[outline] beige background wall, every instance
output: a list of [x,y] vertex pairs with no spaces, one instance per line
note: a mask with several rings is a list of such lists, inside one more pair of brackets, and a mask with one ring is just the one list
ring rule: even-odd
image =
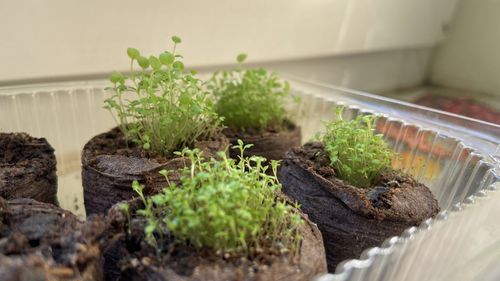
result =
[[436,51],[434,56],[430,74],[431,82],[439,85],[500,95],[500,0],[461,0],[457,7],[454,19],[451,23],[447,39]]
[[279,70],[345,86],[369,90],[384,90],[418,84],[424,79],[430,49],[442,38],[442,26],[450,19],[456,0],[275,0],[255,0],[251,1],[233,0],[194,1],[152,0],[140,1],[124,0],[46,0],[18,0],[14,1],[0,1],[0,84],[79,76],[102,75],[113,70],[127,69],[128,65],[125,49],[132,45],[148,53],[157,53],[170,47],[169,38],[171,34],[179,34],[185,41],[180,48],[189,66],[204,67],[232,63],[236,54],[242,51],[249,53],[251,62],[263,63]]

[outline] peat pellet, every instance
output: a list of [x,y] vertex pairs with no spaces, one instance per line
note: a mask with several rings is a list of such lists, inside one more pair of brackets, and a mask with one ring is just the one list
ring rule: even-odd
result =
[[[225,128],[223,132],[229,140],[232,146],[239,144],[237,139],[241,139],[246,144],[253,144],[253,146],[245,150],[244,155],[245,157],[249,157],[253,155],[262,156],[269,160],[279,160],[283,158],[288,150],[301,144],[301,128],[290,123],[286,127],[284,130],[278,131],[268,131],[260,132],[252,130],[242,131],[229,128]],[[239,149],[231,148],[230,151],[230,157],[234,159],[239,159],[240,153]]]
[[[131,189],[132,183],[135,179],[145,186],[144,194],[148,195],[158,193],[170,183],[178,181],[180,176],[178,170],[183,168],[190,161],[186,158],[176,156],[172,158],[152,157],[132,143],[127,143],[119,128],[115,128],[107,132],[96,136],[84,146],[82,153],[82,180],[84,192],[84,204],[87,215],[96,214],[103,214],[114,204],[123,200],[127,200],[138,195]],[[214,157],[218,151],[224,151],[229,144],[228,139],[221,135],[215,139],[196,142],[194,146],[203,151],[204,157]],[[164,169],[169,171],[168,180],[158,172]]]
[[6,199],[23,198],[31,198],[41,202],[49,203],[57,205],[57,187],[56,164],[56,158],[52,147],[45,138],[34,138],[25,133],[0,133],[0,196]]
[[[326,273],[327,267],[321,234],[316,226],[305,215],[301,213],[305,222],[300,229],[303,239],[301,243],[299,256],[293,260],[285,254],[280,256],[272,255],[263,255],[252,260],[238,259],[226,259],[215,253],[207,251],[194,251],[189,247],[172,244],[172,250],[160,259],[156,249],[145,244],[144,237],[144,228],[146,223],[144,219],[132,218],[131,228],[128,227],[128,219],[119,206],[116,205],[109,210],[107,217],[107,239],[102,241],[105,264],[106,280],[125,280],[144,281],[148,280],[165,281],[215,281],[221,280],[236,281],[245,280],[260,281],[271,280],[294,281],[311,280],[316,276]],[[130,213],[133,214],[137,208],[143,208],[139,200],[128,201],[130,208]]]
[[0,226],[0,280],[24,281],[34,280],[84,281],[97,280],[103,280],[101,253],[97,239],[102,233],[104,225],[97,220],[92,219],[84,223],[80,221],[71,213],[50,204],[40,202],[30,199],[15,199],[7,201],[0,197],[0,216],[2,220]]
[[385,239],[401,234],[406,228],[418,225],[424,220],[436,215],[439,210],[438,204],[431,192],[425,185],[417,182],[408,175],[398,171],[388,171],[381,174],[376,184],[369,188],[358,188],[341,181],[335,177],[335,172],[329,165],[330,161],[320,142],[312,142],[291,150],[284,159],[279,172],[279,179],[283,187],[283,192],[293,199],[299,202],[304,213],[308,214],[310,219],[317,224],[323,236],[329,271],[333,272],[338,264],[343,260],[358,258],[364,250],[371,247],[380,246]]
[[0,280],[5,281],[102,281],[102,273],[96,274],[102,270],[99,264],[95,264],[87,267],[81,272],[76,269],[71,267],[54,265],[54,261],[47,261],[45,257],[40,254],[32,254],[21,256],[10,257],[0,254]]

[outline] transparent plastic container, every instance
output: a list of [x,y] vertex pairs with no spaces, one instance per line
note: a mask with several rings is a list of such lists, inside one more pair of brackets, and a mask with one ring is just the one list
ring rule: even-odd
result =
[[379,114],[383,116],[378,123],[377,129],[391,146],[402,157],[395,164],[429,187],[438,201],[442,211],[434,218],[430,218],[418,226],[407,229],[402,235],[388,238],[381,246],[365,250],[359,259],[346,261],[337,266],[335,273],[320,277],[317,281],[357,280],[500,280],[500,226],[497,219],[500,214],[500,192],[496,191],[500,186],[500,126],[431,109],[355,91],[291,79],[293,89],[303,98],[301,103],[290,108],[297,117],[304,113],[305,118],[298,119],[308,135],[323,129],[322,123],[312,120],[328,120],[334,118],[332,111],[338,105],[345,105],[344,118],[352,118],[359,114]]
[[[322,121],[335,119],[334,108],[339,105],[344,106],[344,118],[351,119],[360,114],[383,114],[377,124],[377,130],[384,135],[385,139],[400,156],[394,165],[404,170],[429,187],[438,201],[442,211],[437,217],[428,219],[419,226],[408,229],[400,236],[390,237],[379,247],[366,250],[359,259],[345,261],[338,266],[335,273],[319,277],[321,281],[344,280],[471,280],[478,278],[497,281],[500,273],[497,267],[500,259],[500,226],[497,222],[500,211],[500,192],[494,192],[500,185],[500,126],[364,93],[320,84],[306,82],[293,77],[288,77],[294,93],[300,97],[300,102],[286,105],[301,129],[305,142],[323,129]],[[84,216],[80,158],[81,149],[90,138],[117,125],[110,113],[103,108],[104,100],[110,95],[103,89],[109,84],[105,81],[94,81],[23,86],[0,88],[0,130],[10,132],[23,131],[37,137],[45,137],[55,147],[58,164],[59,187],[58,196],[62,207]]]

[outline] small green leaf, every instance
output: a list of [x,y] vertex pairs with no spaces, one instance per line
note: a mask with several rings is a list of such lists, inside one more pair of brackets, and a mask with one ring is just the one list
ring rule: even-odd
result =
[[186,106],[190,104],[191,102],[191,97],[186,93],[182,93],[179,98],[179,101],[182,106]]
[[137,180],[134,180],[132,184],[132,189],[138,193],[141,193],[144,187],[144,186],[140,184]]
[[168,173],[168,170],[164,169],[163,169],[159,171],[159,174],[164,175],[162,176],[167,177]]
[[194,112],[196,114],[202,113],[202,111],[201,107],[196,104],[192,104],[191,107],[192,112]]
[[140,56],[137,58],[138,64],[139,64],[141,68],[146,69],[149,67],[149,60],[146,58],[142,56]]
[[172,66],[176,69],[183,70],[184,68],[184,64],[180,61],[175,61]]
[[123,83],[125,78],[120,72],[113,72],[110,76],[109,78],[111,82],[115,84],[118,83]]
[[127,203],[121,203],[120,202],[119,207],[122,211],[127,212],[129,211],[129,204]]
[[247,144],[243,147],[247,148],[251,148],[255,145],[253,144]]
[[150,143],[146,142],[148,143],[144,143],[143,145],[143,149],[145,150],[149,150],[150,148]]
[[161,63],[159,59],[153,56],[150,56],[149,59],[149,63],[153,69],[154,70],[159,70],[161,67]]
[[158,195],[151,197],[153,203],[155,203],[157,205],[161,205],[165,203],[165,201],[163,197],[164,196]]
[[167,52],[163,52],[165,53],[160,54],[159,58],[162,64],[166,65],[170,65],[174,62],[175,58],[174,57],[171,53]]
[[182,42],[181,38],[177,36],[172,36],[172,38],[171,38],[174,43],[178,44]]
[[139,50],[138,50],[134,48],[128,48],[127,50],[127,54],[129,57],[130,58],[134,60],[135,58],[135,60],[139,58],[140,57],[140,53]]
[[237,62],[241,64],[242,63],[246,60],[247,56],[248,55],[244,53],[240,53],[237,57]]
[[145,228],[145,234],[149,236],[153,234],[155,232],[156,228],[156,223],[150,222]]

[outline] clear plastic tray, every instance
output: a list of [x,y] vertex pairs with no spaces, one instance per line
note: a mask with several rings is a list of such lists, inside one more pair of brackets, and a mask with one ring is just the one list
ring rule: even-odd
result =
[[[359,259],[342,262],[334,273],[323,276],[318,280],[432,280],[470,280],[479,276],[486,279],[494,276],[491,270],[500,257],[500,226],[495,222],[500,212],[500,192],[494,192],[500,181],[500,126],[487,123],[360,92],[302,81],[288,76],[294,93],[301,97],[300,102],[287,105],[291,113],[302,128],[305,142],[323,128],[321,121],[336,118],[332,110],[339,105],[345,106],[344,117],[350,119],[359,114],[383,114],[377,127],[394,150],[402,156],[393,164],[412,174],[420,181],[428,185],[438,200],[442,211],[436,218],[427,220],[419,226],[408,229],[401,236],[388,238],[381,247],[367,249]],[[0,89],[0,131],[23,131],[38,137],[45,137],[55,147],[58,164],[59,188],[59,201],[63,207],[84,217],[81,181],[80,153],[83,146],[90,138],[115,126],[115,122],[107,110],[103,108],[104,100],[109,94],[103,89],[109,84],[101,80],[95,81],[10,87]],[[467,274],[456,273],[466,269]]]
[[347,106],[343,116],[351,118],[359,114],[383,114],[377,127],[394,150],[401,155],[401,160],[393,164],[412,174],[415,178],[429,186],[438,201],[442,211],[435,218],[426,220],[420,226],[407,229],[402,235],[388,238],[381,246],[365,250],[359,259],[346,261],[337,266],[335,273],[320,277],[317,281],[357,280],[500,280],[500,226],[497,219],[500,214],[500,192],[494,191],[500,187],[500,126],[480,121],[351,90],[292,79],[292,86],[302,98],[302,103],[290,107],[295,116],[306,116],[298,119],[308,135],[324,128],[319,120],[333,119],[332,109],[339,105]]

